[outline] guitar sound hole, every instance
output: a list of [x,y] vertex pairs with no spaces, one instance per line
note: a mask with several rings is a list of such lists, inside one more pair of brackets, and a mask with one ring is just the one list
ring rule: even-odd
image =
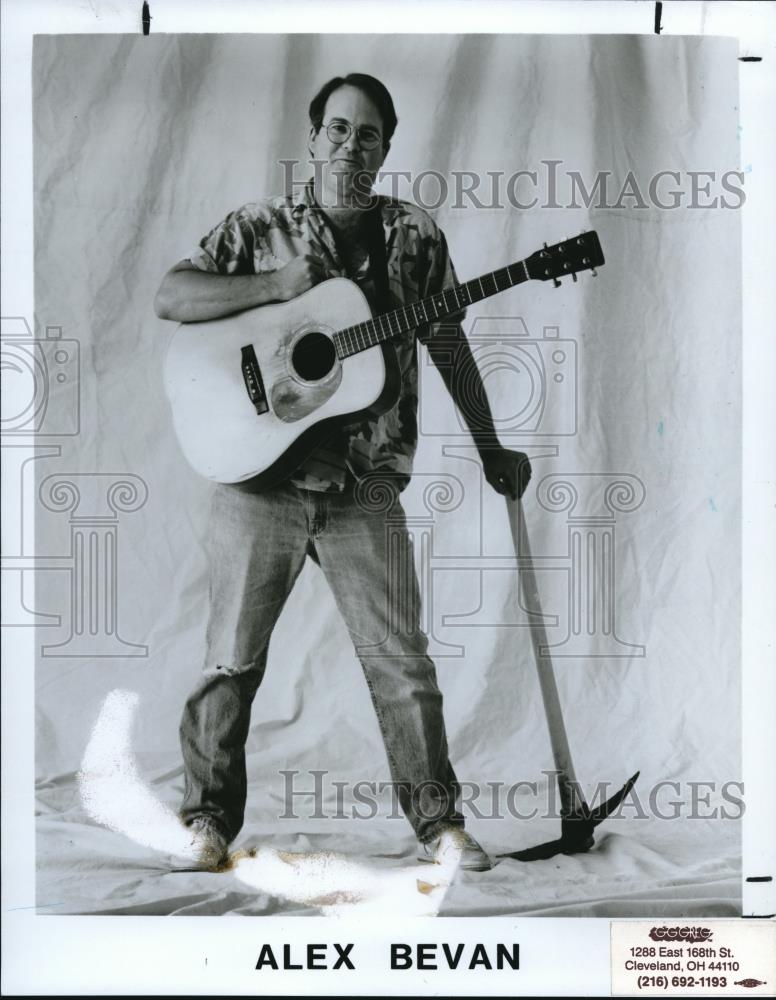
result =
[[292,351],[292,364],[295,371],[303,380],[311,382],[320,380],[329,374],[334,366],[336,359],[336,355],[334,345],[330,338],[320,332],[310,332],[299,339]]

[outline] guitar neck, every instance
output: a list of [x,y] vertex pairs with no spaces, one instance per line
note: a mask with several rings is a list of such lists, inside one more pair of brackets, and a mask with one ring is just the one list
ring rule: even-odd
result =
[[333,337],[337,355],[341,359],[351,356],[418,327],[444,319],[469,305],[506,290],[529,279],[529,273],[525,261],[519,261],[406,306],[336,332]]

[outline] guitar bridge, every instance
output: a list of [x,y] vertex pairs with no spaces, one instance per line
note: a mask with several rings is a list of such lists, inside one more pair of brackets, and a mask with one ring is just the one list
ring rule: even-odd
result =
[[255,408],[258,415],[268,412],[269,407],[258,362],[252,345],[248,345],[241,348],[242,360],[242,372],[245,385],[248,395]]

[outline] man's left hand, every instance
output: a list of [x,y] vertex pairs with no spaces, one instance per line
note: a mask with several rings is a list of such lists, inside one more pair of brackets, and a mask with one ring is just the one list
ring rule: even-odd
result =
[[482,454],[483,469],[488,483],[500,494],[516,499],[522,497],[526,489],[531,476],[531,468],[529,460],[526,454],[502,448],[492,451],[487,451]]

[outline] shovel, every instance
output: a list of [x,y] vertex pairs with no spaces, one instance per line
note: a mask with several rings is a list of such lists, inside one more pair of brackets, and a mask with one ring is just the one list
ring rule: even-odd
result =
[[614,812],[633,786],[640,772],[636,772],[615,795],[593,810],[587,804],[577,781],[567,737],[552,663],[548,653],[548,643],[521,502],[507,498],[507,509],[524,601],[524,607],[528,615],[533,649],[549,731],[561,805],[561,838],[528,849],[503,855],[523,861],[547,859],[559,853],[571,854],[587,852],[594,844],[593,830]]

